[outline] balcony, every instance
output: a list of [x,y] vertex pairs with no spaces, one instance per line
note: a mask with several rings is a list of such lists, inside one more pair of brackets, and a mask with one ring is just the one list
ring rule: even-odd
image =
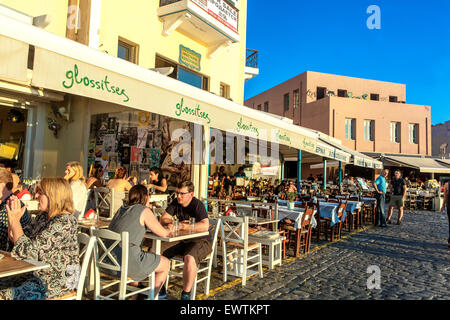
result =
[[247,49],[246,51],[246,55],[245,76],[245,81],[251,79],[259,74],[258,61],[258,51],[253,49]]
[[214,53],[222,47],[228,46],[233,43],[240,42],[240,37],[238,28],[239,24],[239,11],[231,3],[226,0],[160,0],[160,6],[158,9],[158,17],[163,21],[163,35],[168,36],[175,30],[181,31],[196,40],[205,44],[208,48],[208,56],[213,57]]

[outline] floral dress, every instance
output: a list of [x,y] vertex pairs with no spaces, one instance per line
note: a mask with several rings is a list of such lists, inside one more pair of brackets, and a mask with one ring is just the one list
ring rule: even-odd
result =
[[68,214],[63,214],[56,216],[49,220],[47,213],[41,212],[36,217],[24,230],[24,235],[22,235],[14,246],[11,253],[12,257],[22,260],[29,259],[40,261],[49,264],[50,268],[44,269],[31,273],[0,279],[0,300],[40,300],[59,297],[63,296],[73,291],[77,286],[80,272],[79,251],[77,236],[77,230],[78,226],[75,216]]

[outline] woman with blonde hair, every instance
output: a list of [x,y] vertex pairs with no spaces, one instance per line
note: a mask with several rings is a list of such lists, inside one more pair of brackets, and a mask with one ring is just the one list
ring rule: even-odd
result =
[[83,168],[79,162],[70,162],[66,164],[65,170],[65,174],[64,179],[68,181],[72,189],[73,195],[74,214],[76,218],[81,219],[85,212],[83,212],[86,206],[88,190],[85,183],[85,178],[83,174]]
[[61,178],[44,178],[38,187],[36,193],[36,198],[39,202],[39,212],[35,219],[23,229],[20,223],[20,220],[25,211],[26,207],[21,207],[19,199],[13,195],[8,201],[7,206],[8,222],[9,228],[8,232],[10,239],[14,244],[11,254],[14,258],[21,260],[28,259],[36,260],[50,265],[50,268],[44,269],[31,273],[0,280],[0,300],[38,300],[61,297],[70,293],[76,288],[79,279],[80,263],[78,254],[79,250],[77,239],[77,222],[74,213],[71,187],[67,181]]
[[122,206],[125,196],[125,192],[130,190],[132,187],[132,183],[135,184],[135,177],[129,177],[127,180],[127,171],[122,165],[115,170],[115,174],[113,179],[109,180],[106,186],[107,188],[114,189],[114,205],[113,212],[115,213]]

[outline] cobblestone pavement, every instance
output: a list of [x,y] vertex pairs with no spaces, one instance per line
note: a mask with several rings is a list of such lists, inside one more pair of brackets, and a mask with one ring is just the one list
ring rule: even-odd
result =
[[[248,280],[246,286],[242,287],[241,282],[232,277],[234,283],[223,283],[221,274],[215,270],[211,284],[212,294],[206,299],[219,300],[271,300],[275,299],[290,300],[375,299],[450,299],[450,288],[449,284],[450,272],[450,251],[447,247],[448,220],[441,221],[439,213],[427,211],[406,212],[401,225],[396,225],[397,214],[395,210],[391,225],[386,228],[373,227],[367,230],[349,236],[338,242],[330,244],[315,250],[312,243],[312,252],[308,256],[290,260],[272,270],[265,270],[263,279],[254,276]],[[374,273],[367,273],[368,266],[377,265],[380,269],[380,289],[367,289],[368,278]],[[180,285],[172,285],[168,293],[177,298],[181,289]],[[198,293],[202,294],[203,286],[199,286]],[[323,245],[325,241],[318,244]]]

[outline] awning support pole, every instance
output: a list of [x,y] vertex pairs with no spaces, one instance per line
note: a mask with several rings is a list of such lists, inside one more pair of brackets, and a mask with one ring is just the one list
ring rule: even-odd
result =
[[323,189],[326,190],[327,170],[327,161],[324,157],[323,162],[324,171],[323,178]]
[[301,193],[301,152],[302,154],[301,150],[298,150],[297,170],[297,192],[299,196]]

